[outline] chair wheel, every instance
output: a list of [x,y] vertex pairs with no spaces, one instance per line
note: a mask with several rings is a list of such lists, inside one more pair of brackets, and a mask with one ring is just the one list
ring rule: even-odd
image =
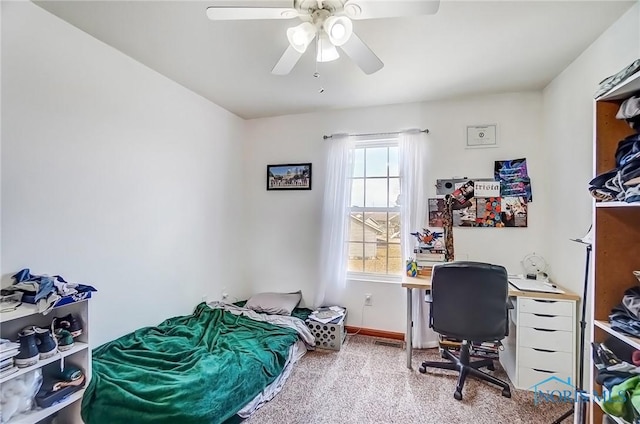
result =
[[426,367],[422,366],[419,367],[419,372],[423,374],[427,373],[426,372]]
[[487,369],[487,370],[491,371],[495,371],[495,367],[494,364],[490,364],[486,367]]
[[456,390],[454,393],[454,398],[457,400],[462,400],[462,395],[461,391]]
[[510,389],[507,388],[502,390],[502,396],[507,398],[511,398],[511,394]]
[[447,355],[443,352],[445,351],[441,351],[440,354],[441,358],[444,359],[448,359]]

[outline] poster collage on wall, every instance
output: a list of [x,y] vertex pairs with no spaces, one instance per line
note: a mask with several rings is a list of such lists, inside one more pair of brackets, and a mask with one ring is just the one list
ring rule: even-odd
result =
[[[451,196],[455,199],[453,205],[453,227],[488,227],[492,228],[515,227],[527,227],[528,205],[533,200],[530,180],[527,169],[526,159],[520,159],[495,161],[493,178],[484,178],[455,181]],[[430,227],[441,227],[445,209],[445,201],[441,198],[433,198],[428,201]]]

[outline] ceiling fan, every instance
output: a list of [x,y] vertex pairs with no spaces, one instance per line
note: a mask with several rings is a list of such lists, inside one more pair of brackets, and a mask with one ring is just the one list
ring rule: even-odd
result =
[[384,64],[362,40],[354,33],[352,20],[373,19],[433,14],[439,10],[439,0],[220,0],[216,0],[216,5],[207,8],[207,16],[212,20],[292,19],[299,18],[303,23],[287,29],[286,35],[290,44],[271,72],[276,75],[288,75],[312,42],[316,39],[316,62],[326,62],[339,59],[338,47],[348,56],[368,75],[381,70]]

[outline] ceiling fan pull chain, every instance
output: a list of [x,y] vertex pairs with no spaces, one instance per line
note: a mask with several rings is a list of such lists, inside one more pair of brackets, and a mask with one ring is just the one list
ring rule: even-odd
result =
[[[318,70],[318,62],[316,59],[315,66],[315,72],[313,73],[313,77],[318,79],[320,78],[320,74]],[[321,85],[319,89],[318,88],[318,93],[322,94],[325,91],[323,87]],[[316,41],[317,47],[318,49],[319,42],[318,40]]]

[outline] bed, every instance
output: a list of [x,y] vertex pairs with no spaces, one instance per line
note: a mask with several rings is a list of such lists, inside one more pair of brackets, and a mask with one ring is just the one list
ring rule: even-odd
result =
[[240,422],[279,392],[296,362],[314,343],[314,338],[303,321],[310,311],[296,308],[291,316],[262,314],[243,307],[241,302],[235,305],[216,302],[199,304],[191,315],[171,318],[154,327],[142,328],[99,347],[93,353],[93,374],[82,400],[81,415],[86,424],[149,423],[199,423],[229,423]]

